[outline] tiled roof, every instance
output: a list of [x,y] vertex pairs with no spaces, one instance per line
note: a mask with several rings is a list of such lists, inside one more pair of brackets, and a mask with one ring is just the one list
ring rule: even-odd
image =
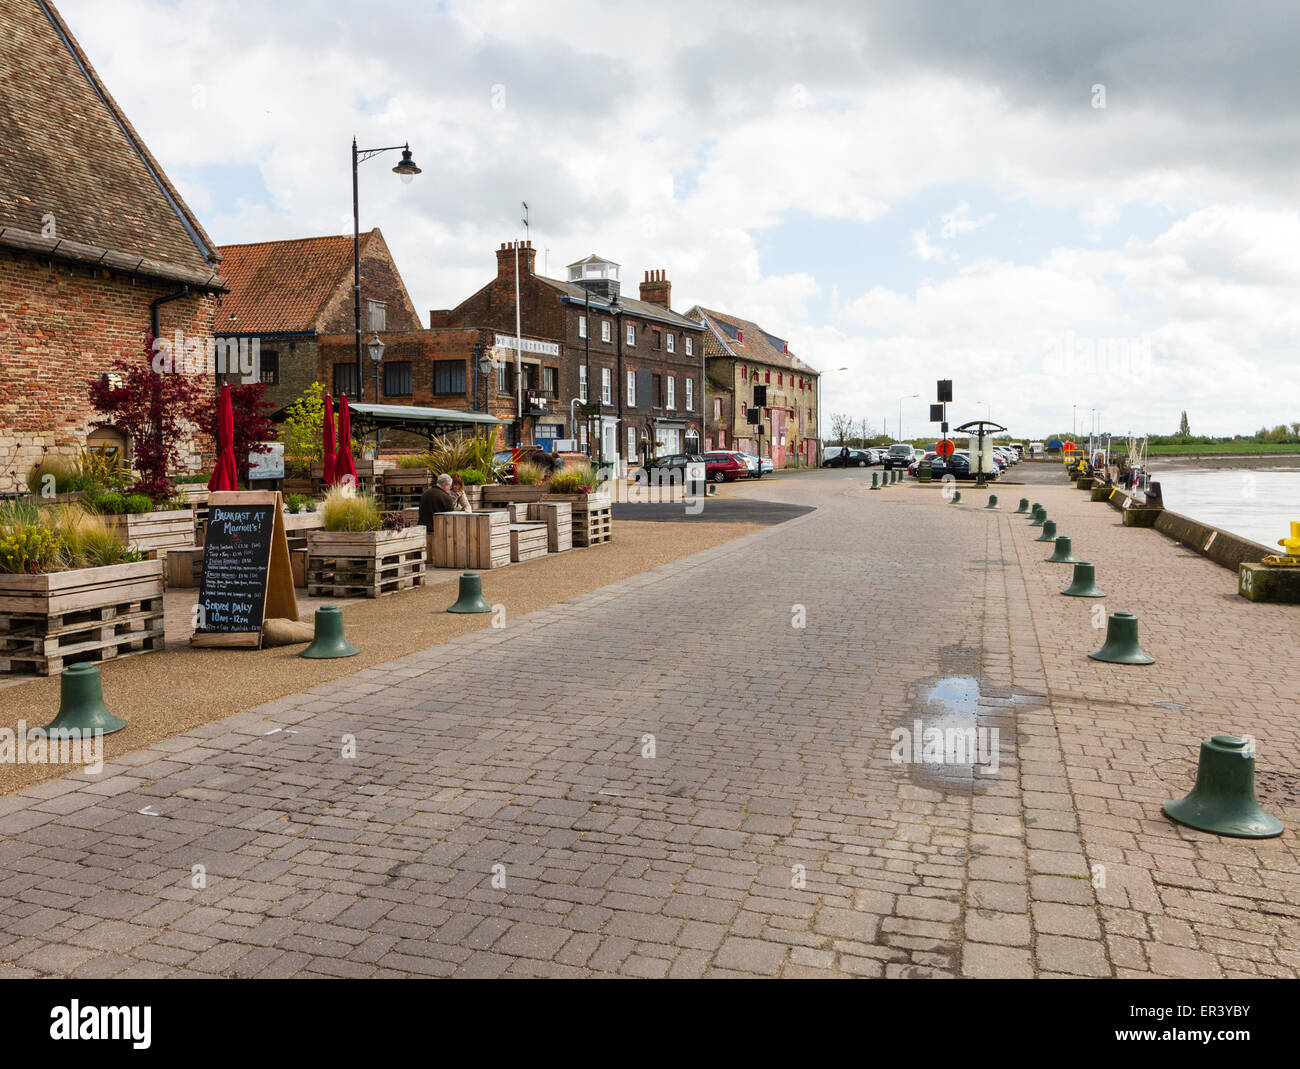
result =
[[[169,267],[188,275],[211,277],[220,254],[104,86],[49,0],[5,0],[0,15],[0,151],[0,225],[4,243],[35,247],[24,235],[41,236],[45,217],[52,216],[57,239],[71,242],[81,260],[96,252],[114,266],[139,260],[141,274],[161,273],[150,268]],[[159,67],[158,78],[165,82],[165,68]]]
[[[353,235],[334,236],[222,246],[222,271],[230,291],[217,312],[215,328],[218,333],[295,333],[316,331],[320,314],[343,280],[351,275],[353,267]],[[361,250],[363,255],[372,231],[361,234]]]
[[[785,341],[765,331],[755,323],[696,305],[687,314],[696,313],[701,316],[701,320],[710,326],[729,351],[739,359],[774,365],[818,375],[815,369],[785,350]],[[742,334],[744,341],[738,340]]]
[[[699,322],[656,304],[627,297],[619,293],[619,304],[626,312],[661,321],[670,324],[693,329],[699,329]],[[585,301],[588,292],[581,286],[537,275],[538,280],[556,289],[564,295],[579,301]],[[598,293],[591,293],[591,303],[594,308],[604,311],[608,309],[610,301]]]

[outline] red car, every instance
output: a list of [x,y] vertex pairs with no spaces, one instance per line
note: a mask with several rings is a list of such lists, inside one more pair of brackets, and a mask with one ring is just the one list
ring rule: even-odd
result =
[[740,454],[729,452],[711,452],[703,454],[706,466],[706,478],[716,482],[730,481],[751,476],[751,471],[749,465]]

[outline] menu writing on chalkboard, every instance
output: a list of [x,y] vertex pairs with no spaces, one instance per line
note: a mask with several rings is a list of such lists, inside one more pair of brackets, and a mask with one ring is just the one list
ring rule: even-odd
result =
[[199,599],[202,610],[198,632],[219,633],[255,632],[261,631],[275,517],[274,506],[233,505],[229,506],[210,506],[208,527]]

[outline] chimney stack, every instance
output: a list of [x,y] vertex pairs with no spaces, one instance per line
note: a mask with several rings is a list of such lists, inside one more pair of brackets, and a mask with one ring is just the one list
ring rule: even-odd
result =
[[665,270],[647,270],[644,276],[644,280],[640,285],[640,299],[644,302],[658,305],[666,309],[671,309],[671,282],[667,279]]
[[501,244],[496,254],[498,263],[498,279],[514,280],[516,248],[517,248],[521,277],[527,277],[535,274],[535,250],[530,241],[513,241]]

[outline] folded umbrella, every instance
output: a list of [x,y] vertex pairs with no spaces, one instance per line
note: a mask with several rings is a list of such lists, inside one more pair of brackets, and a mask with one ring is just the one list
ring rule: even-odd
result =
[[238,487],[238,476],[234,453],[234,423],[230,384],[223,384],[220,392],[217,431],[217,461],[208,485],[209,491],[235,491]]
[[326,487],[332,486],[335,481],[335,436],[333,403],[329,394],[325,394],[323,399],[324,403],[323,416],[323,482]]
[[352,486],[357,487],[357,474],[351,447],[351,429],[350,406],[346,396],[340,397],[338,431],[338,446],[335,457],[335,474],[337,479],[341,480],[346,476],[350,476]]

